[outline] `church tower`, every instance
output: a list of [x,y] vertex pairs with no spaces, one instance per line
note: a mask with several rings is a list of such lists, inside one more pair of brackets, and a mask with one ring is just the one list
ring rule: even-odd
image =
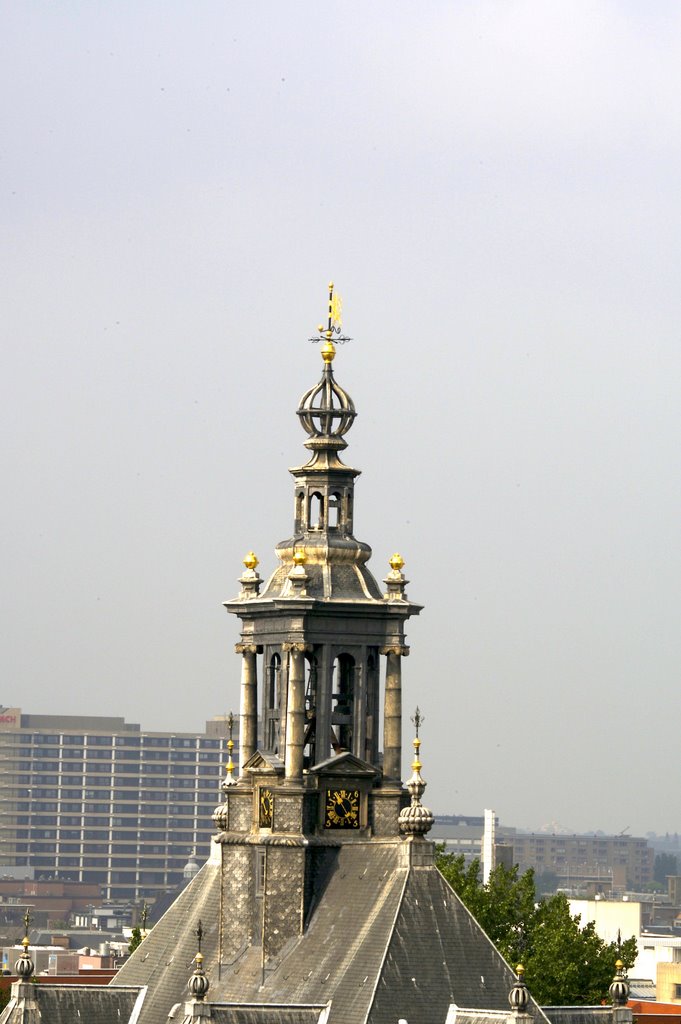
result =
[[[394,554],[382,588],[367,568],[372,549],[355,536],[354,488],[359,472],[341,460],[356,413],[353,402],[334,375],[335,340],[341,342],[339,304],[330,285],[328,325],[319,329],[322,363],[321,379],[302,396],[297,412],[306,435],[307,461],[293,469],[293,530],[277,547],[278,566],[266,582],[259,575],[256,555],[247,554],[238,596],[225,605],[242,623],[237,651],[241,664],[240,753],[238,773],[230,755],[221,800],[213,815],[216,828],[210,858],[122,969],[117,983],[147,987],[138,1024],[158,1024],[181,1018],[188,966],[196,952],[190,924],[203,921],[201,978],[210,983],[212,1014],[221,1006],[235,1024],[259,1020],[324,1021],[328,1024],[392,1024],[401,1017],[413,1024],[444,1024],[452,1005],[505,1012],[514,975],[436,869],[433,845],[426,837],[434,818],[421,801],[426,784],[421,774],[421,712],[414,713],[412,773],[405,788],[401,780],[401,666],[406,653],[405,624],[421,607],[408,601],[402,558]],[[194,1015],[208,1009],[198,995],[189,1008]]]
[[[352,399],[333,377],[334,335],[340,332],[338,307],[330,284],[328,327],[319,334],[323,364],[321,380],[304,394],[296,411],[307,436],[308,462],[290,471],[294,481],[293,535],[275,548],[280,564],[264,586],[256,570],[257,560],[252,552],[246,557],[241,594],[225,606],[242,620],[241,641],[236,648],[242,659],[240,754],[242,771],[257,749],[283,761],[285,784],[300,785],[306,773],[335,755],[348,751],[380,772],[383,785],[401,788],[401,662],[406,653],[404,626],[408,617],[421,609],[407,600],[402,558],[394,555],[383,594],[367,565],[372,549],[354,536],[354,490],[359,471],[342,463],[340,456],[356,414]],[[382,745],[378,727],[383,722]]]
[[[238,781],[231,771],[224,787],[225,801],[214,814],[223,842],[235,845],[244,830],[261,850],[262,866],[254,865],[254,875],[277,869],[287,878],[285,892],[278,886],[276,899],[262,901],[263,921],[255,922],[271,957],[291,933],[280,921],[304,921],[312,891],[310,880],[323,859],[310,851],[347,842],[399,836],[399,814],[408,799],[401,780],[401,665],[406,654],[405,621],[421,609],[407,599],[402,557],[393,555],[383,592],[367,566],[372,549],[354,536],[354,490],[359,471],[345,464],[340,456],[356,414],[352,399],[334,378],[333,364],[340,335],[339,304],[330,285],[328,322],[315,340],[321,343],[322,378],[302,396],[296,413],[306,434],[307,461],[293,470],[293,535],[276,546],[279,565],[265,583],[258,574],[255,554],[246,555],[239,596],[224,606],[241,620],[241,637],[236,649],[241,661],[240,760]],[[302,844],[299,859],[282,848]],[[276,928],[268,929],[269,916],[278,922]]]

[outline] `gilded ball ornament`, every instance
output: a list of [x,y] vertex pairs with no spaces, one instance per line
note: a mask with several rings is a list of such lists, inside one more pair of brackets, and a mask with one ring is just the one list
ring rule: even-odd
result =
[[259,561],[257,557],[253,551],[249,551],[243,559],[243,563],[246,568],[250,570],[255,569],[259,563]]

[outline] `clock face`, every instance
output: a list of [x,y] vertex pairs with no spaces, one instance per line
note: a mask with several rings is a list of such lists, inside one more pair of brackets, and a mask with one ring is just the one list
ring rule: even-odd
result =
[[259,828],[272,828],[273,816],[273,795],[270,789],[261,789],[259,793]]
[[356,789],[335,789],[326,791],[326,798],[324,828],[341,828],[358,829],[360,824],[359,816],[360,798],[360,792]]

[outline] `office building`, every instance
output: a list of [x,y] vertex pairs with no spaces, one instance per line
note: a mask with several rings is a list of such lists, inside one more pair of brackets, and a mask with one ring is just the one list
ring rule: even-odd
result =
[[0,713],[0,873],[23,867],[37,878],[52,877],[99,884],[104,899],[140,898],[179,884],[190,852],[201,862],[208,856],[212,831],[211,814],[218,800],[226,755],[225,718],[208,721],[205,733],[145,732],[121,718],[24,714],[20,708],[1,708]]

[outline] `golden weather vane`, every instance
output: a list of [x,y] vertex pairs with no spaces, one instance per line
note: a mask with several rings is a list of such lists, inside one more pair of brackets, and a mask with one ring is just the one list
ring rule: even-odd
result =
[[334,293],[333,286],[333,282],[330,283],[329,306],[329,330],[333,327],[339,334],[342,324],[342,299],[338,293]]
[[329,282],[328,315],[326,328],[322,322],[317,326],[318,336],[311,338],[312,342],[317,343],[323,341],[322,354],[325,362],[331,363],[335,354],[334,340],[341,345],[352,339],[341,333],[342,323],[342,300],[339,294],[334,291],[334,282]]

